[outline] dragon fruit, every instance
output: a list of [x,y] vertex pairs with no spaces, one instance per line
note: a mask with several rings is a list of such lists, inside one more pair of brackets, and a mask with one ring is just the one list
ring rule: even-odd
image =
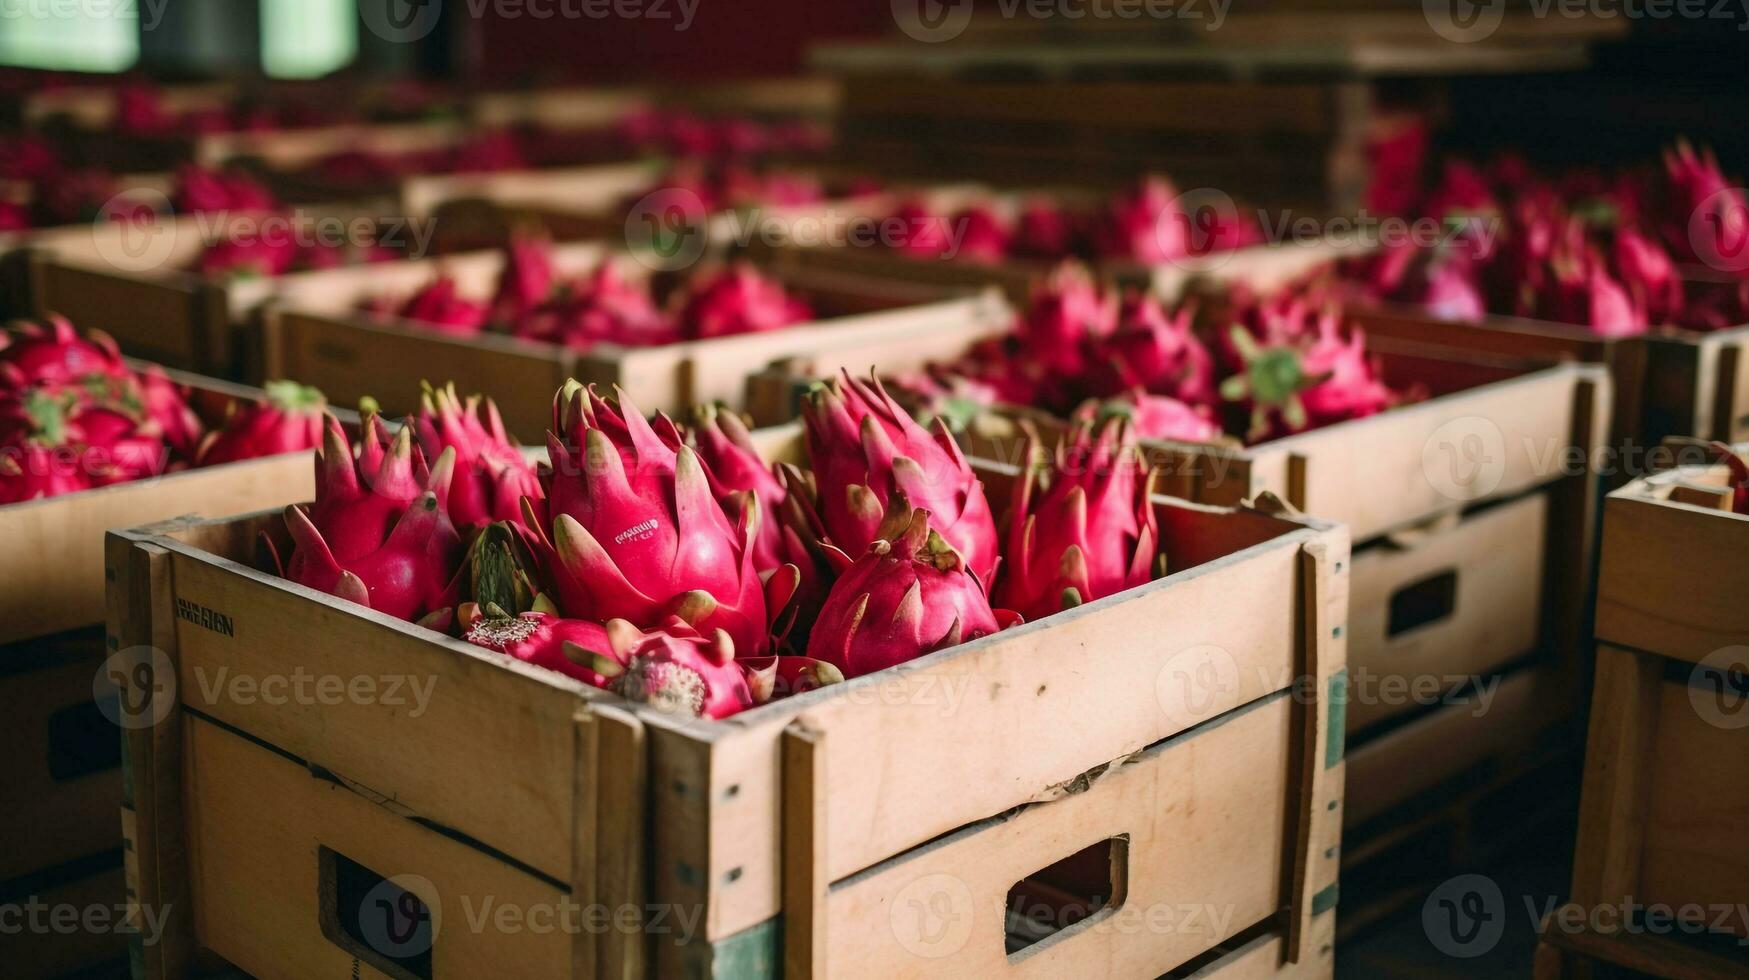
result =
[[50,314],[44,323],[17,322],[0,335],[0,384],[16,389],[41,384],[71,384],[93,375],[121,378],[129,376],[130,372],[112,338],[99,331],[89,331],[83,339],[67,319],[57,314]]
[[327,401],[319,390],[289,381],[269,381],[263,386],[267,396],[262,402],[236,402],[231,405],[222,426],[208,435],[195,454],[197,465],[205,466],[314,449],[323,444]]
[[658,346],[678,339],[673,323],[654,306],[647,281],[628,279],[618,264],[610,261],[602,263],[587,276],[561,289],[559,296],[511,327],[516,335],[558,343],[583,351],[603,341],[630,347]]
[[1055,365],[1057,372],[1068,375],[1078,375],[1085,361],[1085,349],[1089,343],[1103,339],[1118,327],[1119,307],[1116,297],[1101,289],[1084,267],[1074,264],[1065,264],[1057,269],[1042,283],[1034,289],[1028,310],[1017,326],[1017,333],[1029,352],[1042,361]]
[[812,312],[806,303],[787,294],[782,285],[762,275],[749,264],[740,263],[717,273],[702,276],[689,284],[688,293],[677,319],[685,336],[691,339],[703,339],[781,329],[811,319]]
[[907,514],[896,512],[890,526],[901,528],[896,534],[878,536],[832,586],[811,633],[807,655],[836,667],[847,679],[863,676],[997,631],[1017,620],[1011,613],[999,618],[988,602],[983,583],[948,542],[932,528],[929,512],[918,509]]
[[593,667],[598,657],[610,659],[621,671],[627,662],[616,657],[616,649],[635,646],[645,635],[623,620],[613,621],[612,628],[628,632],[629,636],[616,645],[609,637],[609,627],[591,621],[562,619],[549,604],[513,617],[495,607],[485,611],[466,607],[461,615],[463,638],[474,645],[504,653],[521,661],[560,673],[594,687],[608,689],[613,681]]
[[1171,182],[1162,177],[1150,177],[1114,199],[1095,227],[1094,236],[1095,251],[1103,257],[1145,264],[1161,264],[1190,254],[1189,228],[1177,201],[1177,191]]
[[488,319],[495,323],[512,324],[520,321],[548,300],[553,290],[556,278],[551,241],[542,234],[514,233],[505,253],[505,262]]
[[262,211],[276,209],[279,205],[271,193],[253,179],[244,175],[210,170],[194,165],[186,165],[178,170],[172,203],[177,212],[186,214],[231,211]]
[[199,448],[205,435],[205,424],[188,404],[186,387],[176,384],[159,366],[151,365],[136,375],[138,397],[143,415],[154,423],[170,448],[185,459],[197,460]]
[[447,449],[428,470],[423,456],[413,444],[411,426],[402,426],[391,439],[377,415],[365,419],[358,458],[336,418],[327,416],[324,446],[316,455],[317,497],[310,507],[288,506],[285,517],[295,548],[282,573],[290,580],[396,617],[438,629],[446,628],[454,613],[457,584],[453,579],[463,557],[463,542],[443,509],[455,463],[455,452]]
[[780,556],[782,531],[777,518],[785,498],[785,491],[774,471],[762,459],[739,415],[712,405],[695,407],[687,441],[703,461],[713,494],[732,519],[742,519],[746,493],[758,499],[762,517],[754,547],[754,569],[762,574],[786,563]]
[[428,458],[434,458],[448,449],[454,451],[456,469],[447,498],[447,513],[458,528],[468,528],[499,521],[520,522],[523,518],[522,498],[545,499],[535,469],[507,434],[494,401],[476,396],[461,400],[452,385],[437,390],[426,384],[421,397],[421,410],[415,421],[419,444]]
[[1646,318],[1652,323],[1662,324],[1671,322],[1679,315],[1685,304],[1683,281],[1668,253],[1653,241],[1630,228],[1624,227],[1617,231],[1615,241],[1615,266],[1632,300],[1632,305],[1645,310]]
[[458,282],[450,275],[440,275],[406,302],[399,312],[400,317],[421,323],[440,333],[461,336],[477,335],[485,327],[488,316],[487,308],[482,304],[466,299],[460,295]]
[[1364,332],[1354,328],[1347,339],[1342,338],[1340,315],[1332,309],[1318,315],[1315,337],[1279,343],[1261,343],[1242,327],[1233,327],[1229,337],[1243,364],[1242,371],[1221,383],[1222,398],[1249,406],[1251,419],[1247,439],[1252,442],[1379,413],[1395,402],[1397,397],[1380,379],[1366,355]]
[[297,257],[297,247],[291,242],[270,242],[262,237],[244,240],[228,238],[214,243],[205,250],[198,261],[197,269],[203,276],[237,278],[274,278],[288,271]]
[[931,512],[935,529],[964,557],[966,566],[983,582],[991,582],[998,561],[995,523],[983,488],[944,423],[937,420],[934,434],[924,431],[891,397],[879,383],[853,380],[846,371],[840,380],[811,392],[803,404],[806,442],[816,481],[822,521],[832,543],[847,553],[858,553],[874,542],[886,517],[915,508]]
[[1037,442],[1029,440],[1027,469],[1014,487],[1007,555],[1003,578],[995,593],[996,601],[1033,620],[1150,582],[1160,571],[1159,536],[1150,499],[1158,476],[1142,460],[1133,431],[1123,418],[1112,418],[1096,431],[1091,424],[1078,425],[1065,443],[1059,445],[1052,465],[1047,467]]
[[737,662],[746,673],[750,691],[756,703],[763,704],[786,697],[819,689],[845,681],[844,675],[837,667],[819,660],[795,656],[744,658]]
[[1076,249],[1078,233],[1076,220],[1067,212],[1046,198],[1032,198],[1023,203],[1017,221],[1013,239],[1012,250],[1017,257],[1054,261],[1060,260],[1070,255]]
[[1205,443],[1222,441],[1225,433],[1210,407],[1204,404],[1188,404],[1171,396],[1150,394],[1140,390],[1122,393],[1112,399],[1093,405],[1091,414],[1086,406],[1078,410],[1078,417],[1085,419],[1094,414],[1103,418],[1119,417],[1127,420],[1137,436],[1142,439]]
[[29,230],[33,224],[29,209],[24,205],[12,202],[0,202],[0,233],[19,232]]
[[1742,192],[1725,177],[1711,151],[1698,152],[1685,141],[1664,155],[1668,187],[1666,240],[1675,253],[1686,260],[1706,263],[1720,269],[1740,269],[1744,247],[1749,244],[1749,204]]
[[1100,373],[1106,377],[1100,386],[1107,393],[1137,389],[1162,394],[1193,404],[1211,404],[1215,399],[1212,356],[1193,331],[1194,310],[1188,305],[1169,317],[1156,299],[1145,293],[1133,292],[1125,296],[1118,316],[1119,328],[1099,344]]
[[908,201],[898,207],[882,224],[888,243],[900,253],[914,258],[925,259],[941,258],[953,247],[950,220],[934,213],[922,201]]
[[[555,430],[548,435],[551,466],[542,469],[550,516],[538,543],[560,609],[568,616],[603,621],[618,617],[652,629],[676,614],[700,630],[725,629],[748,654],[762,654],[767,646],[767,597],[753,565],[758,509],[745,512],[739,526],[732,524],[714,497],[703,465],[692,448],[677,443],[672,423],[660,417],[657,424],[670,433],[666,441],[619,391],[617,406],[572,381],[555,398]],[[775,605],[786,605],[795,585],[792,578]]]
[[11,503],[137,479],[163,472],[166,464],[162,443],[152,423],[140,421],[114,405],[93,402],[79,389],[38,387],[0,395],[0,503]]
[[[609,679],[609,689],[629,700],[649,705],[661,711],[689,718],[724,719],[756,705],[747,672],[737,660],[734,641],[726,631],[717,628],[708,637],[677,616],[652,633],[639,634],[635,643],[618,646],[612,655],[593,658],[593,668]],[[609,623],[616,639],[632,637],[624,620]]]
[[998,264],[1006,258],[1011,247],[1012,233],[1006,220],[988,205],[978,204],[961,210],[952,220],[959,237],[958,251],[953,257],[978,264]]

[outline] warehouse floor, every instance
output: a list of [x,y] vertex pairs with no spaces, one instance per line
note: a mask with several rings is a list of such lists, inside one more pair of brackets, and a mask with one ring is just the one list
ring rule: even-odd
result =
[[1568,834],[1556,833],[1529,838],[1523,847],[1469,871],[1497,884],[1500,899],[1489,896],[1487,906],[1499,909],[1504,925],[1496,940],[1483,936],[1458,950],[1477,955],[1455,956],[1439,947],[1451,943],[1437,912],[1426,921],[1419,906],[1338,948],[1337,980],[1379,980],[1383,978],[1414,978],[1424,980],[1486,976],[1506,980],[1529,980],[1537,937],[1537,922],[1542,912],[1566,896],[1570,884],[1572,841]]

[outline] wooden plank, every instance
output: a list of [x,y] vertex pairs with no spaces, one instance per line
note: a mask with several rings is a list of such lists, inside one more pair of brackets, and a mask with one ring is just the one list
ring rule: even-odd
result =
[[1646,494],[1656,483],[1638,482],[1610,496],[1606,502],[1597,603],[1597,637],[1608,643],[1696,662],[1723,648],[1738,644],[1749,634],[1749,613],[1741,599],[1749,585],[1749,567],[1740,559],[1749,545],[1749,517],[1654,499]]
[[[1673,937],[1640,934],[1619,937],[1600,934],[1586,926],[1587,910],[1575,904],[1556,909],[1542,930],[1542,944],[1564,954],[1559,964],[1539,953],[1538,964],[1552,977],[1590,978],[1595,975],[1609,976],[1624,970],[1643,975],[1662,977],[1672,980],[1721,980],[1743,976],[1745,968],[1742,958],[1731,958],[1692,947]],[[1580,924],[1576,926],[1559,925],[1563,920]]]
[[830,880],[828,874],[830,842],[826,806],[828,787],[822,732],[793,724],[783,733],[783,846],[784,974],[793,980],[814,980],[830,975]]
[[612,913],[612,929],[604,936],[592,974],[585,970],[578,974],[629,980],[648,975],[648,944],[644,929],[647,914],[645,880],[649,814],[646,802],[645,740],[644,725],[629,712],[608,706],[591,706],[589,713],[597,731],[594,797],[597,830],[596,903]]
[[[242,970],[267,980],[325,975],[394,976],[381,967],[382,955],[429,953],[432,976],[563,976],[569,966],[571,937],[560,927],[565,892],[550,882],[406,818],[390,801],[377,802],[200,717],[187,724],[191,800],[189,837],[193,844],[198,933],[202,942]],[[368,920],[359,922],[359,935],[347,936],[344,922],[372,912],[379,884],[357,897],[335,883],[342,871],[324,870],[325,850],[420,897],[435,919],[428,938],[415,933],[403,942],[384,924],[380,934]],[[361,905],[342,908],[342,895]]]
[[[1541,639],[1547,496],[1539,492],[1465,518],[1452,526],[1412,538],[1400,535],[1361,551],[1354,559],[1350,672],[1354,690],[1372,695],[1350,701],[1348,725],[1357,732],[1379,721],[1415,709],[1411,689],[1441,697],[1473,676],[1485,676],[1533,650]],[[1401,614],[1433,617],[1423,624],[1392,623],[1405,593],[1417,589],[1426,594]],[[1385,686],[1397,691],[1397,697],[1385,697]]]
[[[827,904],[835,977],[887,977],[921,969],[965,976],[1061,977],[1096,969],[1127,976],[1158,975],[1216,946],[1296,900],[1284,893],[1284,866],[1290,863],[1292,703],[1280,694],[1091,774],[1087,789],[970,827],[833,885]],[[1003,944],[1005,896],[1019,880],[1098,842],[1114,839],[1128,842],[1120,896],[1090,918],[1031,947],[1009,955]],[[1172,916],[1174,929],[1133,928],[1153,917]]]
[[1661,662],[1652,656],[1602,645],[1598,646],[1573,875],[1572,894],[1574,901],[1590,909],[1631,896],[1641,900],[1639,865],[1653,768],[1658,763],[1653,752],[1659,722]]
[[0,507],[0,535],[12,544],[0,562],[0,578],[10,583],[0,596],[0,640],[13,641],[60,632],[101,621],[104,609],[104,533],[107,529],[134,527],[192,511],[221,516],[309,500],[314,494],[314,479],[310,453],[298,453],[191,470],[60,496]]
[[[570,720],[584,687],[563,677],[264,574],[172,544],[177,607],[192,612],[176,622],[179,648],[178,687],[184,705],[363,786],[392,792],[399,804],[451,830],[483,842],[559,881],[568,880],[572,870],[571,807],[575,744]],[[365,697],[268,696],[302,676],[307,684],[364,684]],[[419,744],[422,758],[441,760],[441,765],[419,765],[381,746]],[[496,773],[494,780],[455,781],[456,771]]]

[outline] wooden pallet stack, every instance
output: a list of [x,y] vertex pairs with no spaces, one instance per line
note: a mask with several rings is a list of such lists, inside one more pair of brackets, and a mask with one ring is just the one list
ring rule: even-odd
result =
[[1634,482],[1610,495],[1605,506],[1596,623],[1598,649],[1571,902],[1546,920],[1536,963],[1538,980],[1607,975],[1611,970],[1677,978],[1742,976],[1749,968],[1743,945],[1749,938],[1749,869],[1739,844],[1749,800],[1749,622],[1742,599],[1749,582],[1749,516],[1733,512],[1733,477],[1724,465],[1689,465]]

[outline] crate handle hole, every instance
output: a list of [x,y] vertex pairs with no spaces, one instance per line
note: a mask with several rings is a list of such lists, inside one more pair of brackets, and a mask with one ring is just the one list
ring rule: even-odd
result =
[[1389,603],[1387,638],[1393,638],[1410,631],[1434,624],[1450,617],[1455,611],[1457,581],[1457,570],[1450,570],[1406,585],[1392,594]]
[[1127,893],[1129,837],[1117,836],[1098,842],[1030,874],[1011,887],[1006,897],[1006,939],[1008,956],[1012,962],[1089,927],[1123,905]]
[[434,945],[440,923],[424,900],[403,885],[410,883],[404,878],[389,878],[323,845],[318,851],[319,916],[322,933],[333,944],[380,971],[399,980],[431,980]]

